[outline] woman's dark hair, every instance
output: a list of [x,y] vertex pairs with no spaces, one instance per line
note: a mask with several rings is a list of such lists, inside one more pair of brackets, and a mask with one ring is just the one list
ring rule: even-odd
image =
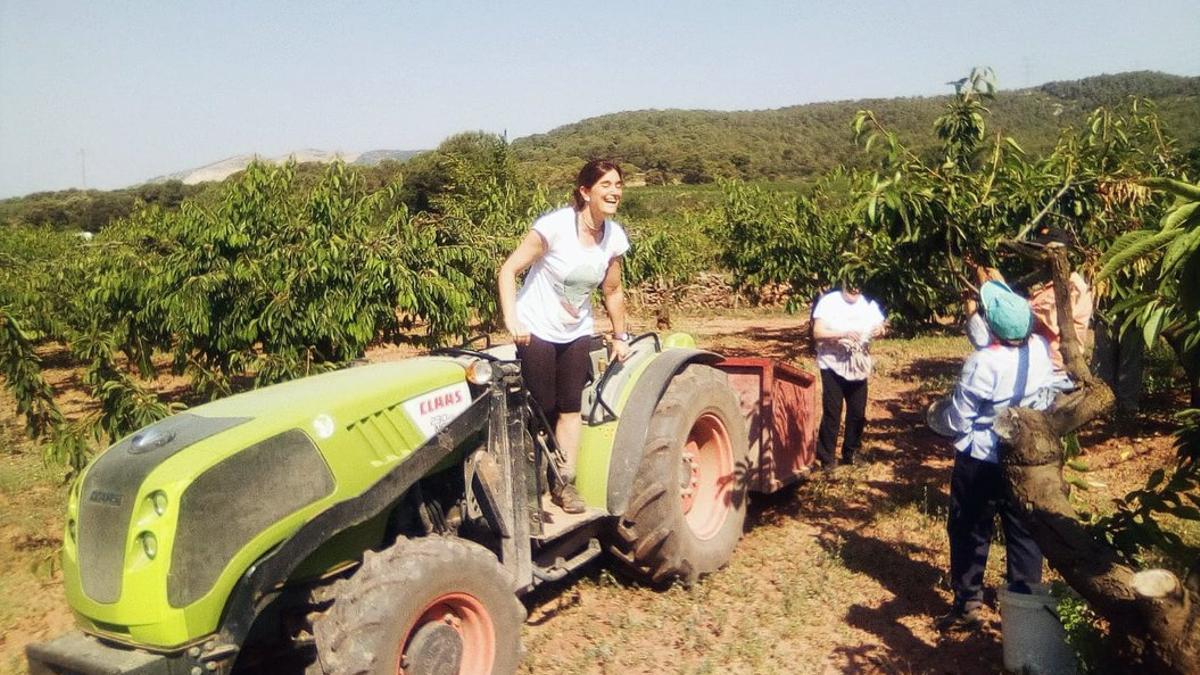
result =
[[571,198],[575,211],[582,211],[586,205],[580,192],[581,188],[592,188],[607,172],[615,170],[623,181],[623,173],[620,167],[616,162],[605,159],[596,159],[588,162],[582,167],[577,176]]

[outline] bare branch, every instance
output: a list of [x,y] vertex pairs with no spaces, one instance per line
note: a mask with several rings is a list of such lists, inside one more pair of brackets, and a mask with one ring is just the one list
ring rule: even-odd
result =
[[1020,230],[1015,238],[1017,240],[1023,240],[1038,224],[1046,215],[1052,207],[1072,185],[1073,177],[1068,175],[1063,185],[1050,201],[1049,200],[1039,213],[1027,224]]
[[1056,309],[1063,356],[1067,371],[1075,382],[1092,384],[1097,380],[1089,369],[1083,354],[1079,337],[1075,332],[1072,302],[1070,298],[1071,285],[1070,278],[1070,267],[1064,246],[1051,246],[1045,248],[1045,255],[1051,270]]

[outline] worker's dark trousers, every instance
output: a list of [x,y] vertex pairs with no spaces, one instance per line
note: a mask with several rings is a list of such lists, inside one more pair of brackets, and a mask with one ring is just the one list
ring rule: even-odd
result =
[[820,369],[822,385],[823,414],[818,434],[817,457],[824,466],[834,465],[838,431],[840,426],[844,401],[846,409],[846,429],[842,447],[842,462],[850,462],[853,456],[861,447],[861,441],[865,423],[865,414],[868,395],[868,380],[846,380],[829,369]]
[[957,602],[981,601],[982,597],[982,584],[997,511],[1001,517],[1006,547],[1007,580],[1011,584],[1032,584],[1041,582],[1042,554],[1027,529],[1007,502],[1001,465],[977,460],[962,452],[957,452],[951,480],[948,532],[951,552],[950,581]]

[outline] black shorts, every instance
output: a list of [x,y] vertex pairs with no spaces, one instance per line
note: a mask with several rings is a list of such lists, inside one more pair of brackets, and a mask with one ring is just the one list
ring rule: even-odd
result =
[[521,361],[522,375],[526,386],[551,423],[559,413],[577,413],[581,411],[582,390],[586,382],[589,370],[589,348],[591,337],[585,336],[568,343],[553,343],[531,335],[529,345],[517,345],[517,356]]

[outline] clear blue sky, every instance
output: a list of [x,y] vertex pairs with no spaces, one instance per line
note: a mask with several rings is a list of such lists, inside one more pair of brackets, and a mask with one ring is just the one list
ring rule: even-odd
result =
[[964,76],[973,65],[991,65],[1002,89],[1144,68],[1182,75],[1200,75],[1200,1],[1188,0],[1156,2],[932,1],[791,2],[756,0],[729,1],[471,2],[452,0],[372,2],[232,2],[0,0],[0,197],[83,185],[82,150],[88,187],[111,189],[251,151],[270,156],[304,148],[352,151],[432,148],[451,133],[476,129],[508,133],[512,139],[604,113],[647,108],[763,109],[827,100],[949,93],[944,82]]

